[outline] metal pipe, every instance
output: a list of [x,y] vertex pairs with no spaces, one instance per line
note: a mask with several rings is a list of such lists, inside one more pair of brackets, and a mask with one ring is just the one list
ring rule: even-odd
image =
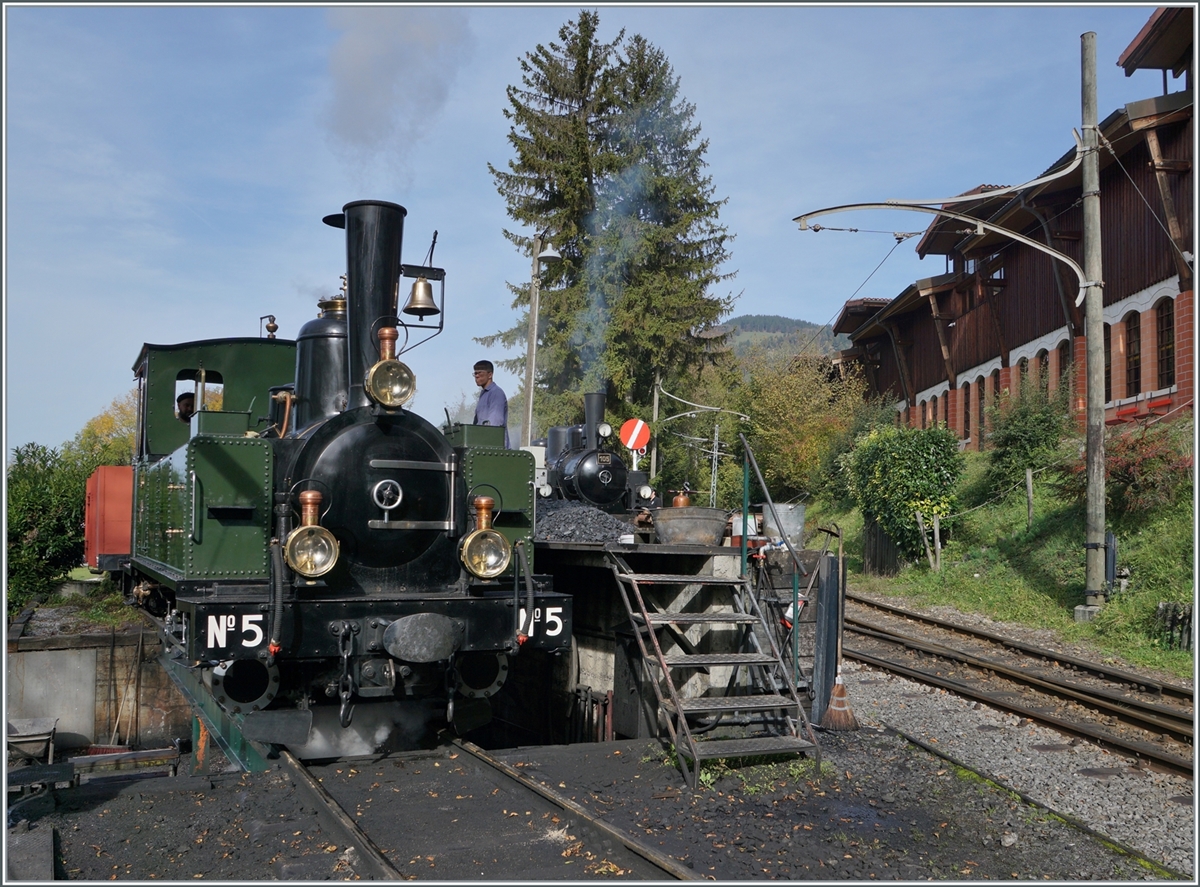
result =
[[746,454],[762,489],[776,526],[780,529],[782,539],[792,557],[797,569],[807,576],[808,572],[803,566],[797,554],[790,541],[783,532],[783,525],[779,518],[763,478],[744,433],[739,433],[739,437],[745,449]]

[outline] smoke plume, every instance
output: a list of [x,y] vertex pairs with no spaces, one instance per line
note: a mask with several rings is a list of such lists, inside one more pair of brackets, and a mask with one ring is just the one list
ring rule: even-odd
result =
[[465,11],[456,9],[404,7],[337,7],[328,11],[330,25],[343,33],[331,51],[329,68],[334,90],[324,118],[335,152],[363,173],[381,164],[398,172],[405,172],[409,146],[421,136],[445,103],[452,81],[473,52],[474,42]]

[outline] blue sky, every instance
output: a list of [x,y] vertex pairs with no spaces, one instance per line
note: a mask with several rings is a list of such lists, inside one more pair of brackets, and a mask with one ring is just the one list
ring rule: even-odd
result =
[[[519,59],[577,15],[580,6],[479,7],[5,6],[4,451],[31,440],[57,447],[132,386],[131,366],[142,344],[260,333],[260,315],[275,314],[282,337],[293,337],[345,271],[342,233],[319,222],[351,199],[385,199],[407,207],[404,262],[421,262],[435,228],[439,233],[434,263],[447,268],[445,333],[405,356],[418,379],[414,410],[435,421],[473,393],[472,362],[514,356],[473,342],[515,322],[505,281],[524,281],[530,265],[500,234],[510,222],[486,166],[508,163],[505,85],[520,82]],[[831,216],[822,222],[864,233],[799,232],[790,220],[801,212],[844,203],[954,195],[982,183],[1015,184],[1035,177],[1073,145],[1070,131],[1080,126],[1080,34],[1097,32],[1100,115],[1163,90],[1157,71],[1126,77],[1115,61],[1146,21],[1154,6],[1072,4],[1064,6],[598,6],[603,38],[640,32],[670,58],[709,144],[708,170],[734,240],[724,293],[738,296],[733,313],[781,314],[824,324],[853,296],[891,298],[911,281],[944,272],[941,259],[918,260],[909,239],[862,285],[896,242],[889,232],[922,230],[929,216],[895,213]],[[520,386],[501,371],[496,378],[511,395]]]

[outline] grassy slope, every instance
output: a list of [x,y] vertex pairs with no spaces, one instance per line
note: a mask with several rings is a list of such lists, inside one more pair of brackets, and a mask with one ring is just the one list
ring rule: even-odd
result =
[[[845,533],[850,587],[907,598],[922,606],[942,605],[987,615],[993,619],[1056,630],[1066,640],[1089,644],[1108,654],[1118,654],[1132,664],[1161,669],[1185,678],[1194,674],[1193,653],[1166,649],[1152,634],[1153,614],[1159,601],[1192,602],[1193,596],[1194,509],[1190,497],[1175,507],[1113,528],[1118,540],[1118,565],[1131,568],[1131,588],[1112,598],[1093,622],[1075,623],[1074,606],[1084,603],[1084,511],[1081,505],[1061,503],[1046,484],[1035,483],[1033,524],[1027,528],[1027,506],[1023,489],[961,516],[943,548],[941,573],[932,572],[924,558],[904,566],[896,578],[867,577],[861,574],[861,515],[819,503],[811,504],[808,515],[824,526],[835,521]],[[961,499],[971,501],[970,489],[981,484],[985,461],[976,454],[970,454]]]

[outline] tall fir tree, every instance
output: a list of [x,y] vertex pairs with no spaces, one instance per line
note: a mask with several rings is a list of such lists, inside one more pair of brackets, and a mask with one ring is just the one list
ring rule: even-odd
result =
[[[615,71],[611,60],[624,32],[609,44],[598,40],[599,17],[596,12],[581,11],[580,16],[559,29],[559,42],[539,46],[521,59],[522,86],[507,87],[509,107],[503,112],[512,125],[508,138],[515,155],[504,172],[488,164],[512,219],[537,231],[548,230],[563,260],[541,270],[537,382],[553,396],[537,398],[538,427],[575,421],[581,406],[570,403],[582,375],[577,333],[579,321],[589,301],[586,269],[594,235],[596,182],[613,173],[619,163],[599,134],[612,111]],[[522,323],[494,335],[480,338],[481,344],[514,347],[527,338],[528,310]],[[530,283],[510,284],[514,309],[530,306]],[[531,252],[533,237],[505,230],[504,235],[526,256]],[[512,371],[524,370],[525,355],[500,362]]]
[[[509,140],[516,154],[506,173],[489,166],[512,219],[538,231],[547,230],[565,260],[542,271],[536,385],[536,430],[581,419],[581,393],[605,388],[613,407],[619,400],[644,416],[656,382],[694,377],[696,369],[719,352],[720,340],[704,336],[728,310],[733,299],[712,296],[709,290],[727,276],[719,273],[731,236],[717,220],[722,201],[714,200],[711,180],[703,174],[707,145],[694,121],[695,107],[680,97],[679,81],[664,54],[639,35],[624,43],[624,31],[608,44],[598,40],[599,17],[595,12],[583,12],[559,31],[559,43],[541,46],[521,60],[523,87],[508,87]],[[516,347],[527,335],[528,314],[523,323],[478,341]],[[510,284],[515,308],[529,305],[529,286]],[[528,256],[532,238],[505,230],[505,236]],[[524,369],[524,355],[501,363],[511,370]]]
[[651,399],[656,381],[681,389],[676,383],[695,378],[699,367],[720,355],[724,337],[709,334],[734,301],[711,293],[714,286],[733,275],[719,273],[733,236],[717,220],[723,201],[714,200],[711,178],[703,174],[708,141],[700,138],[700,126],[694,122],[695,106],[680,97],[680,82],[664,53],[637,34],[629,40],[620,59],[615,107],[607,138],[623,165],[619,173],[601,184],[600,204],[606,216],[600,230],[603,277],[615,286],[607,313],[605,368],[615,394],[633,404],[646,405]]

